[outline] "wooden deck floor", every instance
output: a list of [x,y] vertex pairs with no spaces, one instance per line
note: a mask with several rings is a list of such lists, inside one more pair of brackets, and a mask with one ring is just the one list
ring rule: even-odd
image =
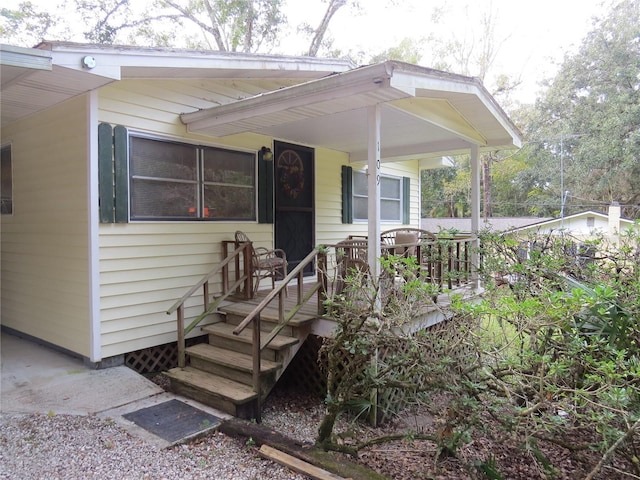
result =
[[[451,303],[451,295],[455,293],[473,301],[481,295],[480,291],[467,287],[458,287],[451,291],[439,295],[435,304],[419,314],[414,320],[413,330],[424,329],[437,324],[449,318],[448,309]],[[308,321],[310,317],[315,317],[315,322],[311,329],[313,333],[322,336],[330,334],[335,326],[335,322],[329,318],[323,316],[318,307],[317,292],[312,297],[301,309],[298,315],[291,323],[295,325],[298,317],[302,321]],[[237,298],[233,300],[235,304],[234,309],[239,309],[247,315],[258,305],[262,302],[272,290],[267,288],[258,291],[255,298],[247,300]],[[285,312],[290,310],[295,306],[298,294],[296,285],[291,285],[288,290],[288,294],[284,299],[284,306]],[[277,317],[278,307],[278,298],[276,297],[264,311],[264,315]],[[303,285],[303,292],[307,292],[311,284]]]

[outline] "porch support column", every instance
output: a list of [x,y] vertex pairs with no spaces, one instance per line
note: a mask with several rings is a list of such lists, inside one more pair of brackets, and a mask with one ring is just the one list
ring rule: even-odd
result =
[[368,184],[368,262],[373,278],[378,279],[380,275],[380,266],[379,259],[381,254],[380,241],[380,167],[381,160],[380,155],[380,139],[381,117],[379,103],[368,108],[367,114],[368,120],[368,176],[367,180]]
[[477,269],[479,265],[479,240],[476,234],[479,232],[480,226],[480,170],[478,145],[472,144],[470,151],[471,181],[471,226],[472,234],[476,235],[475,241],[472,243],[471,262],[471,281],[473,289],[479,286]]

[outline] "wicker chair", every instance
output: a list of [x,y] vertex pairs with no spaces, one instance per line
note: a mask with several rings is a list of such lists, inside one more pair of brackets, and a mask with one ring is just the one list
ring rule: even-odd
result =
[[247,235],[241,231],[235,231],[235,241],[237,245],[247,243],[251,245],[252,265],[252,273],[254,277],[253,295],[257,292],[261,280],[265,278],[271,278],[272,284],[272,288],[275,288],[275,280],[279,273],[283,278],[287,276],[287,267],[288,265],[285,252],[280,249],[268,249],[264,247],[253,247],[253,243]]
[[366,239],[349,239],[338,242],[335,246],[337,271],[336,272],[336,282],[335,289],[336,293],[342,293],[345,285],[344,279],[355,270],[368,274],[369,272],[367,253],[368,244]]
[[404,227],[385,231],[381,233],[381,238],[382,244],[386,246],[389,253],[397,255],[415,255],[418,246],[427,241],[433,241],[437,239],[436,235],[426,230],[414,228]]

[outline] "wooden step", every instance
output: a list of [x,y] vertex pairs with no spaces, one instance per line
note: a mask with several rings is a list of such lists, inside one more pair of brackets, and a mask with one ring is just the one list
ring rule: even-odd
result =
[[225,378],[190,367],[175,368],[163,373],[171,381],[171,389],[176,393],[196,400],[202,403],[218,409],[237,417],[245,419],[255,418],[259,415],[257,411],[258,403],[258,395],[251,387]]
[[[251,355],[216,347],[209,344],[202,343],[187,348],[186,351],[189,357],[191,366],[198,369],[236,381],[251,386],[253,385],[253,360]],[[260,363],[261,389],[266,394],[266,390],[275,384],[277,372],[283,367],[281,363],[268,360],[262,359]]]
[[[236,336],[233,332],[235,325],[224,323],[218,323],[202,327],[202,331],[210,335],[246,344],[252,345],[253,341],[253,335],[252,328],[246,328]],[[282,350],[292,346],[298,343],[298,339],[290,336],[278,334],[267,347],[272,350]]]
[[[227,314],[227,317],[242,317],[236,323],[240,322],[250,313],[256,308],[255,304],[246,302],[242,303],[238,302],[222,306],[219,310]],[[318,316],[308,304],[289,321],[288,325],[294,328],[305,325],[314,321]],[[277,302],[265,308],[261,313],[261,323],[279,324],[279,312]]]
[[[192,358],[197,357],[210,362],[251,373],[253,369],[253,361],[251,356],[237,352],[217,348],[205,343],[200,343],[187,348],[186,351]],[[282,367],[282,363],[265,360],[261,360],[261,373],[268,373],[277,370]]]

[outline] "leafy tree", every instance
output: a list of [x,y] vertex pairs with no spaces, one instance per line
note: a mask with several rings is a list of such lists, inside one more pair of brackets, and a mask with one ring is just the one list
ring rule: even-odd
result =
[[47,37],[51,32],[55,31],[57,36],[62,39],[67,39],[70,35],[69,28],[64,26],[64,22],[61,16],[54,13],[38,10],[31,2],[27,1],[19,4],[17,9],[0,8],[0,39],[5,40],[17,45],[32,46],[38,43]]
[[640,214],[640,105],[640,0],[624,0],[614,5],[606,17],[595,21],[593,30],[586,36],[577,54],[566,57],[557,76],[549,84],[545,95],[536,105],[536,113],[526,132],[539,143],[533,153],[532,168],[550,174],[544,164],[554,164],[556,174],[547,176],[547,182],[556,186],[555,197],[560,200],[558,158],[563,157],[565,188],[587,205],[608,204],[615,200],[623,204],[623,214],[633,219]]
[[[128,0],[74,0],[74,10],[88,27],[83,36],[87,41],[105,44],[123,43],[133,45],[198,48],[250,53],[273,51],[278,45],[287,24],[287,19],[284,13],[285,0],[150,0],[145,4]],[[32,45],[45,36],[63,40],[69,39],[71,34],[65,19],[59,16],[39,11],[29,2],[25,2],[16,10],[2,9],[0,13],[3,21],[0,31],[1,36],[15,44]],[[346,6],[358,11],[359,5],[356,0],[328,0],[325,13],[315,29],[306,24],[302,29],[310,35],[310,47],[303,53],[313,56],[329,48],[328,27],[338,11]],[[66,26],[62,34],[59,26]],[[64,8],[64,3],[55,9]]]
[[424,46],[424,40],[418,40],[406,37],[396,46],[390,47],[384,51],[374,55],[370,58],[370,63],[377,63],[389,60],[396,60],[414,64],[419,64],[422,56],[421,50]]

